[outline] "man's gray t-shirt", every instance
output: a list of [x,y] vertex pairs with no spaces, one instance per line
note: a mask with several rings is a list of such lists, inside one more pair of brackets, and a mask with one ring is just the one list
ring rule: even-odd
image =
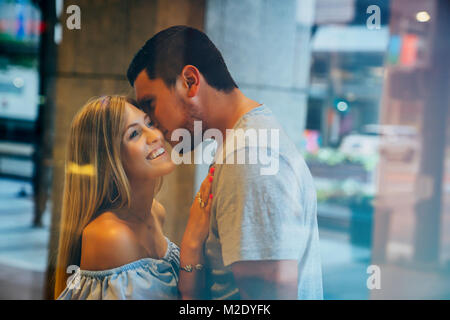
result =
[[[317,206],[316,193],[312,177],[308,168],[295,146],[286,135],[267,107],[261,106],[251,110],[238,120],[234,129],[255,129],[259,135],[267,133],[266,144],[259,139],[257,145],[248,142],[245,147],[236,147],[231,153],[224,143],[222,161],[216,161],[212,193],[214,197],[211,212],[210,232],[205,244],[206,274],[206,283],[210,299],[241,299],[231,269],[231,264],[238,261],[271,260],[295,260],[299,261],[298,274],[298,299],[323,299],[321,264],[316,210]],[[267,174],[267,162],[250,164],[248,154],[256,150],[265,152],[278,161],[276,174]],[[237,153],[247,153],[246,164],[237,164]],[[278,131],[279,138],[276,144],[271,138],[277,136],[270,133]],[[234,164],[226,164],[230,156],[235,159]]]

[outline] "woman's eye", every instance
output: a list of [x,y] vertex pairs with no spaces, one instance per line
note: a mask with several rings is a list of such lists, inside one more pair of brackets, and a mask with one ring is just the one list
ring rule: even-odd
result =
[[150,128],[154,126],[156,124],[152,123],[154,122],[150,120],[147,122],[147,126]]
[[138,132],[135,130],[131,133],[130,138],[131,139],[132,139],[138,135]]

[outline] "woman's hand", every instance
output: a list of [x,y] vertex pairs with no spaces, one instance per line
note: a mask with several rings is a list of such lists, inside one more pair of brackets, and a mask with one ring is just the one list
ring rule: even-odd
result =
[[189,218],[183,239],[184,244],[189,246],[192,249],[201,247],[208,236],[210,223],[210,213],[213,195],[211,193],[211,187],[214,176],[215,167],[211,167],[207,176],[202,183],[200,189],[195,198],[190,210],[190,214]]

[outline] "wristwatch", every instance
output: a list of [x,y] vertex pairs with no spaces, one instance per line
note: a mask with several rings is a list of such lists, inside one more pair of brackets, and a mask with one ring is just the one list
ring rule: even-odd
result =
[[188,264],[190,265],[187,265],[183,267],[180,266],[180,269],[185,271],[188,272],[192,272],[194,269],[199,271],[203,270],[203,266],[202,264],[198,264],[194,265],[195,266]]

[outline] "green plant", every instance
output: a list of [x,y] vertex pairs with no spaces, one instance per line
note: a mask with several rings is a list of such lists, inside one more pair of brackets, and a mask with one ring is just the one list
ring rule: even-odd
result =
[[338,151],[340,150],[329,148],[321,148],[318,152],[314,153],[310,153],[306,152],[302,155],[307,162],[315,162],[331,166],[335,166],[341,164],[358,164],[362,166],[367,171],[372,171],[375,169],[378,162],[378,155],[363,156],[351,155]]
[[346,206],[371,206],[375,196],[375,190],[371,187],[352,179],[348,179],[344,181],[330,181],[326,183],[322,183],[320,186],[316,186],[317,194],[317,202],[323,202],[334,203]]

